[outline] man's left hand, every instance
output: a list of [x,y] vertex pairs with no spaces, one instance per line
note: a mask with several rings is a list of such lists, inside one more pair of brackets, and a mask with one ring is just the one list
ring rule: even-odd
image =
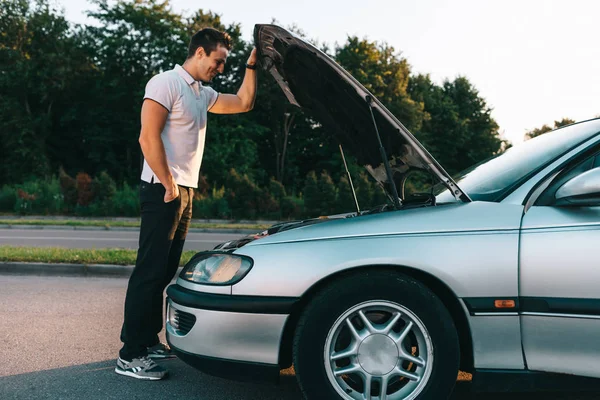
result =
[[256,65],[257,61],[256,48],[253,48],[253,49],[248,59],[247,64],[252,65]]

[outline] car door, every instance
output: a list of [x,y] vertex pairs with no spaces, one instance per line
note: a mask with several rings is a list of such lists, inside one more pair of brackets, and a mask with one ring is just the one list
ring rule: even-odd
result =
[[600,173],[600,157],[595,149],[554,174],[545,184],[546,188],[537,188],[540,194],[531,207],[527,207],[522,220],[520,243],[520,303],[523,350],[527,366],[530,370],[573,374],[600,378],[600,251],[600,195],[586,200],[583,204],[560,205],[555,196],[566,183],[577,177],[585,179],[592,174]]

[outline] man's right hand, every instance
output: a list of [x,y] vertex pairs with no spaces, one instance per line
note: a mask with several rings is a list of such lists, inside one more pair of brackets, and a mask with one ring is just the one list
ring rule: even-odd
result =
[[179,191],[178,186],[177,184],[173,182],[173,183],[166,185],[165,184],[166,193],[165,191],[164,202],[168,203],[176,199],[179,195]]

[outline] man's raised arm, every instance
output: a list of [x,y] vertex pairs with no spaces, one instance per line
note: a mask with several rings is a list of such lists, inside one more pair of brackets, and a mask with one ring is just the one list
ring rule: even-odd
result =
[[[209,110],[211,113],[222,114],[231,114],[247,112],[253,108],[256,95],[257,83],[257,71],[254,69],[246,68],[243,82],[237,94],[220,94],[216,102]],[[256,67],[257,58],[256,55],[256,49],[254,48],[247,62],[247,65]]]

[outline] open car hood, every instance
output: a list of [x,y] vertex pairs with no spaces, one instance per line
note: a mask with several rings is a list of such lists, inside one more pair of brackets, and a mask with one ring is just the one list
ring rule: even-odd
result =
[[428,171],[450,190],[456,199],[467,202],[471,200],[458,186],[448,174],[395,116],[388,110],[361,84],[327,55],[287,30],[275,25],[259,25],[254,27],[254,36],[260,67],[270,73],[275,79],[291,103],[305,110],[336,137],[345,152],[354,156],[386,191],[389,197],[393,200],[392,193],[373,120],[375,120],[394,180],[399,192],[403,178],[409,171],[416,169]]

